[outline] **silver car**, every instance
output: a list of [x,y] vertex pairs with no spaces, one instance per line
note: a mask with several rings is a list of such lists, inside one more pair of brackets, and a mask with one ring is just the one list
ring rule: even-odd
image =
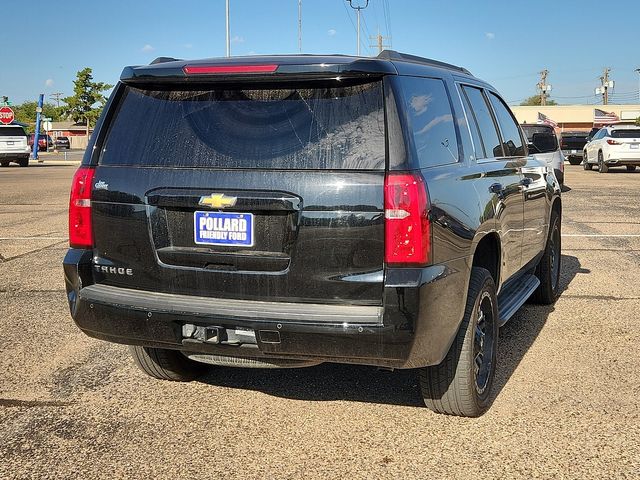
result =
[[554,128],[549,125],[543,124],[522,124],[521,126],[527,138],[529,146],[529,152],[537,159],[545,162],[549,168],[553,168],[554,173],[560,184],[564,184],[564,166],[565,158],[560,148],[557,135]]

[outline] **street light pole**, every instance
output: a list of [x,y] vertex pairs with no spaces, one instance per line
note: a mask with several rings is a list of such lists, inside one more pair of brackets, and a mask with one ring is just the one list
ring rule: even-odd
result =
[[634,71],[639,74],[638,87],[638,91],[639,103],[640,105],[640,68],[636,68]]
[[352,9],[355,9],[357,12],[357,56],[360,56],[360,18],[361,10],[368,7],[369,0],[366,0],[366,2],[364,6],[357,6],[353,7],[352,0],[345,0],[348,1]]

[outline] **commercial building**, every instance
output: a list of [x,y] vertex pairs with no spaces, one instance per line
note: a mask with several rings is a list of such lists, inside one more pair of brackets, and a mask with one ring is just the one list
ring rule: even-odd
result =
[[594,125],[594,117],[596,109],[616,115],[622,123],[633,123],[636,118],[640,117],[640,104],[620,105],[608,104],[610,105],[567,105],[545,106],[514,106],[510,107],[520,123],[538,123],[538,113],[542,114],[557,124],[559,130],[564,131],[570,130],[575,131],[589,131]]

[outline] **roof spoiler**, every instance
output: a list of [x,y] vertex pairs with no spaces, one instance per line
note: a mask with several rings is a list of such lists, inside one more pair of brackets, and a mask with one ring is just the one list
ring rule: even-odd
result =
[[190,61],[161,57],[153,61],[150,65],[125,67],[119,79],[124,83],[128,83],[203,82],[217,82],[232,81],[236,82],[253,81],[264,81],[330,79],[369,77],[379,77],[385,75],[396,75],[397,71],[392,63],[375,58],[342,57],[338,56],[324,58],[312,56],[301,56],[297,57],[255,57]]

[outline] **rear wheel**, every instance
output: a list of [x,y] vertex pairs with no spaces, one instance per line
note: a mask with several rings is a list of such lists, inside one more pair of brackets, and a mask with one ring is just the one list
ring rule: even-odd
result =
[[490,394],[495,372],[498,331],[498,315],[495,284],[488,270],[474,266],[472,270],[464,318],[457,335],[446,357],[439,365],[422,368],[419,373],[421,389],[424,401],[427,407],[438,413],[469,417],[476,417],[485,412],[489,405]]
[[583,169],[587,171],[590,170],[592,170],[592,165],[588,162],[588,158],[586,152],[585,152],[583,156]]
[[148,375],[158,379],[174,381],[191,381],[204,372],[207,367],[203,364],[189,359],[179,351],[175,350],[137,346],[130,346],[130,351],[137,366]]
[[3,167],[8,167],[10,162],[8,161],[2,161],[1,163],[0,161],[0,166]]
[[607,173],[609,169],[609,168],[605,163],[603,157],[602,152],[598,152],[598,169],[599,173]]
[[627,171],[634,171],[636,170],[636,166],[632,165],[627,165],[629,166],[626,166]]
[[570,164],[576,166],[574,165],[579,165],[581,163],[581,159],[573,157],[572,157],[568,160]]
[[557,298],[559,291],[559,285],[561,257],[561,221],[560,217],[557,213],[553,212],[551,217],[549,234],[544,253],[535,271],[536,277],[540,280],[540,284],[530,299],[535,303],[546,304],[552,304]]

